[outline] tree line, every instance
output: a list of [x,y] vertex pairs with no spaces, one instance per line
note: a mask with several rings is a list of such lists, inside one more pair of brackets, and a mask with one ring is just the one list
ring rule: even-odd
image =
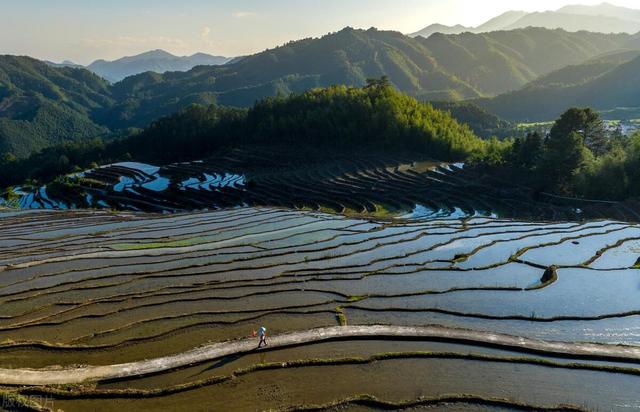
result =
[[258,101],[250,110],[216,106],[193,105],[173,115],[160,119],[142,131],[127,137],[107,141],[100,139],[67,143],[45,149],[25,159],[18,159],[9,155],[0,158],[0,187],[29,183],[34,185],[52,181],[55,177],[118,161],[135,160],[159,165],[175,162],[202,159],[215,152],[249,145],[282,146],[305,153],[333,150],[350,151],[410,152],[444,161],[466,161],[471,165],[539,191],[577,197],[620,200],[640,195],[640,134],[629,137],[607,129],[597,113],[590,109],[570,108],[556,121],[548,134],[530,133],[525,137],[513,139],[480,139],[465,125],[461,125],[447,113],[399,92],[384,78],[369,80],[364,87],[335,86],[315,89],[299,94],[272,97]]
[[632,136],[625,136],[617,129],[607,129],[598,113],[589,108],[570,108],[557,119],[548,134],[543,136],[536,132],[530,133],[525,137],[509,141],[508,146],[499,158],[489,159],[480,159],[479,163],[490,168],[496,173],[541,191],[575,197],[614,200],[622,200],[640,195],[640,133],[636,133]]

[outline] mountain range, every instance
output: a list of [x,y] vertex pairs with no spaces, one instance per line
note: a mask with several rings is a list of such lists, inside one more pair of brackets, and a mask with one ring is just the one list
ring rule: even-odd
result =
[[[339,84],[363,86],[369,78],[386,76],[397,89],[426,101],[470,99],[489,111],[513,120],[558,114],[576,99],[600,108],[618,104],[617,93],[625,103],[634,104],[636,78],[632,69],[625,69],[625,65],[634,63],[633,50],[640,50],[640,35],[590,33],[532,28],[476,34],[438,35],[412,38],[397,32],[346,28],[322,37],[299,40],[219,66],[199,65],[187,71],[146,72],[128,77],[114,84],[83,68],[55,67],[28,57],[0,56],[0,152],[23,157],[37,150],[62,141],[117,134],[129,128],[141,128],[160,118],[193,104],[247,107],[264,97],[303,92],[311,88]],[[598,93],[590,100],[585,97],[589,92]],[[535,99],[539,95],[550,101]]]
[[601,54],[640,45],[640,41],[628,35],[611,35],[588,33],[570,33],[562,31],[531,28],[508,32],[433,36],[428,39],[408,37],[396,32],[347,28],[317,39],[305,39],[247,57],[233,64],[221,66],[199,66],[187,72],[146,73],[130,77],[112,87],[113,96],[120,102],[113,107],[104,123],[113,129],[124,125],[141,127],[154,118],[171,112],[175,107],[196,102],[205,103],[216,102],[223,105],[246,107],[261,97],[301,92],[310,88],[335,84],[364,85],[367,78],[387,75],[396,88],[425,100],[450,100],[487,97],[517,89],[541,76],[571,64],[578,64]]
[[477,33],[482,33],[501,30],[511,30],[529,27],[541,27],[551,29],[561,29],[572,32],[585,31],[604,33],[635,33],[640,31],[640,10],[631,9],[617,6],[607,3],[603,3],[595,6],[575,5],[566,6],[554,11],[536,12],[530,13],[522,11],[509,11],[498,16],[477,27],[468,27],[460,25],[448,26],[436,23],[432,24],[417,32],[410,34],[411,37],[421,36],[427,38],[435,33],[450,34],[458,34],[466,32]]
[[[232,58],[212,55],[204,53],[197,53],[190,56],[176,56],[163,50],[153,50],[133,56],[124,57],[113,61],[97,60],[85,67],[96,74],[113,83],[120,81],[130,76],[146,72],[152,72],[161,73],[175,71],[187,71],[199,65],[223,65],[235,59]],[[69,61],[65,61],[61,63],[46,62],[55,67],[73,67],[77,68],[84,67]]]

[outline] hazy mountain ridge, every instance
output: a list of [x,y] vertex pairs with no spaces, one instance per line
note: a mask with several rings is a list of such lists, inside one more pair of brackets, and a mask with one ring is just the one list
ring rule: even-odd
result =
[[460,25],[450,26],[439,24],[432,24],[417,32],[408,35],[412,37],[422,36],[427,38],[435,33],[452,34],[458,34],[466,32],[477,33],[482,33],[501,30],[511,30],[529,27],[540,27],[550,29],[561,29],[572,32],[587,31],[602,33],[636,33],[640,31],[640,10],[631,9],[612,5],[608,3],[593,6],[575,5],[566,6],[554,11],[537,12],[529,13],[521,11],[508,11],[496,17],[477,27],[467,27]]
[[150,71],[160,73],[172,71],[187,71],[199,65],[220,65],[228,63],[232,58],[220,56],[215,56],[203,53],[199,53],[189,56],[176,56],[162,50],[154,50],[137,55],[125,57],[112,61],[98,60],[87,66],[87,69],[114,83],[130,76]]
[[436,33],[445,34],[458,34],[466,32],[475,32],[475,28],[461,25],[448,26],[443,24],[435,23],[424,28],[417,32],[408,34],[408,36],[413,37],[417,37],[419,36],[427,38]]
[[419,36],[427,38],[435,33],[448,34],[460,34],[465,32],[476,33],[481,33],[502,30],[509,25],[513,24],[528,13],[523,11],[509,11],[491,19],[479,26],[475,27],[460,25],[461,24],[450,26],[437,23],[432,24],[415,33],[407,34],[411,37],[417,37]]
[[506,27],[511,25],[515,23],[529,13],[522,11],[508,11],[498,16],[493,18],[474,29],[478,32],[486,32],[502,30]]
[[640,29],[640,21],[625,20],[615,17],[599,15],[582,15],[548,11],[528,14],[512,24],[504,28],[504,30],[509,30],[527,27],[540,27],[550,29],[561,29],[572,32],[585,31],[601,33],[637,33]]
[[625,20],[629,20],[640,21],[640,10],[617,6],[606,2],[595,6],[575,5],[568,5],[558,9],[558,12],[565,13],[600,16],[616,17]]

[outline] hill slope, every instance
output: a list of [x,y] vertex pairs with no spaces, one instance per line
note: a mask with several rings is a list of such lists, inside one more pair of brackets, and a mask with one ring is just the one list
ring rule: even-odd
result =
[[504,28],[509,26],[513,24],[523,17],[529,13],[522,11],[508,11],[498,16],[493,18],[479,26],[473,31],[478,33],[504,30]]
[[[517,91],[498,96],[492,99],[484,99],[476,102],[491,112],[510,120],[519,121],[541,121],[555,118],[569,106],[592,107],[599,110],[609,110],[619,107],[640,107],[640,58],[637,51],[619,55],[619,64],[594,60],[585,64],[562,70],[529,85]],[[568,83],[559,83],[560,80]]]
[[98,136],[106,133],[107,129],[90,120],[90,115],[93,111],[113,104],[108,84],[101,78],[83,69],[60,67],[52,67],[43,62],[26,57],[0,56],[0,154],[8,152],[18,156],[25,156],[35,150],[64,141]]
[[484,95],[494,95],[519,88],[538,77],[571,64],[577,64],[598,55],[618,49],[631,41],[629,35],[606,35],[595,33],[572,33],[561,30],[549,30],[538,28],[528,28],[512,31],[502,31],[480,34],[467,33],[445,36],[437,34],[427,39],[417,38],[432,54],[440,66],[447,72],[466,82]]
[[570,85],[576,85],[584,83],[594,79],[624,63],[627,63],[640,55],[640,50],[624,50],[619,52],[608,53],[586,61],[580,64],[572,65],[567,66],[539,78],[530,83],[529,86],[559,86],[564,87]]

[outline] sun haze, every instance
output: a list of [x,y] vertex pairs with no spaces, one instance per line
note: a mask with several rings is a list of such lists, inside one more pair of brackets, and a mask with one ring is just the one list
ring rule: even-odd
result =
[[[575,1],[569,0],[491,0],[487,1],[465,0],[442,1],[430,0],[402,0],[391,2],[384,0],[324,0],[320,2],[311,0],[237,1],[228,0],[140,1],[113,0],[108,2],[71,0],[47,1],[42,0],[10,1],[3,0],[0,30],[0,53],[24,55],[55,61],[69,60],[85,65],[96,59],[113,59],[155,49],[162,49],[178,55],[188,55],[199,52],[228,56],[248,55],[296,39],[319,36],[349,26],[360,28],[374,27],[408,33],[416,31],[432,23],[477,25],[507,10],[541,11],[558,8]],[[615,0],[617,6],[635,7],[636,2],[631,0]],[[583,1],[582,4],[597,4],[599,1]]]

